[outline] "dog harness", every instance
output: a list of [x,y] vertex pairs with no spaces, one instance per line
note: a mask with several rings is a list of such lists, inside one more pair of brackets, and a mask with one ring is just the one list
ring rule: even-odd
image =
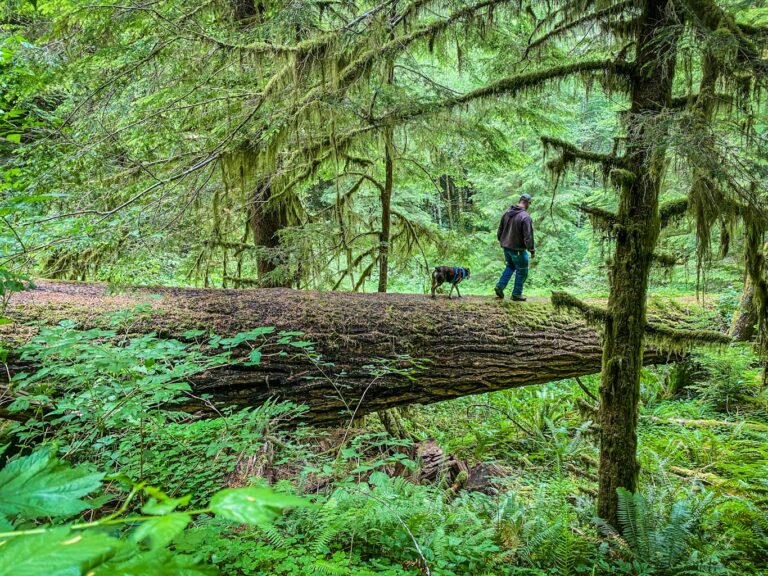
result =
[[462,267],[454,267],[454,276],[451,282],[452,283],[456,283],[463,280],[466,276],[466,271],[467,270]]

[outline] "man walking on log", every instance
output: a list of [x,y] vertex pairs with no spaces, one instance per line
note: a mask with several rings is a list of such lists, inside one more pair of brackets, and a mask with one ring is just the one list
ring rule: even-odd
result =
[[494,290],[497,297],[503,299],[505,289],[514,273],[515,277],[512,293],[512,301],[526,301],[522,294],[529,267],[529,253],[532,260],[535,256],[535,250],[532,220],[527,211],[531,204],[532,198],[528,193],[521,195],[518,205],[513,205],[502,215],[497,234],[497,238],[503,250],[506,266]]

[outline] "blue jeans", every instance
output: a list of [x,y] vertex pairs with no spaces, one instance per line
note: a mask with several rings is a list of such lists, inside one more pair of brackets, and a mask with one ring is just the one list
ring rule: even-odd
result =
[[522,296],[524,283],[528,274],[529,262],[528,252],[525,250],[512,250],[507,248],[503,248],[506,266],[496,286],[502,290],[504,290],[508,284],[513,274],[515,274],[512,296]]

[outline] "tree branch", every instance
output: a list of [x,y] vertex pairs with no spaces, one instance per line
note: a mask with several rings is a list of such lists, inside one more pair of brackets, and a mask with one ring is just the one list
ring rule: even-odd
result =
[[662,268],[671,268],[675,266],[678,262],[677,258],[673,255],[660,253],[654,253],[652,256],[653,265],[654,264]]
[[551,299],[552,305],[557,309],[563,309],[574,310],[580,312],[588,322],[604,322],[610,319],[611,315],[609,311],[603,308],[589,304],[565,292],[552,292]]
[[529,44],[526,49],[524,56],[526,59],[530,51],[537,48],[546,42],[555,38],[563,35],[570,31],[598,20],[604,20],[609,17],[622,13],[636,6],[636,3],[630,0],[623,1],[603,9],[562,24],[558,26]]
[[672,350],[677,351],[686,350],[698,345],[723,345],[731,343],[731,338],[726,334],[720,332],[707,330],[680,330],[657,324],[647,323],[645,329],[645,335],[663,345],[660,347],[666,350]]
[[565,164],[578,160],[602,164],[607,169],[614,167],[620,168],[622,165],[622,158],[611,154],[598,153],[584,150],[564,140],[543,136],[541,140],[545,148],[555,148],[560,150],[562,155],[561,158]]
[[660,220],[661,228],[664,228],[671,224],[680,220],[684,216],[688,209],[689,205],[689,201],[687,197],[664,203],[660,208]]
[[594,230],[602,231],[610,235],[614,230],[614,228],[620,224],[618,215],[610,211],[597,207],[582,205],[577,205],[576,208],[587,215]]
[[[671,99],[671,108],[678,109],[684,109],[696,103],[699,98],[699,93],[691,94],[676,96]],[[726,94],[714,94],[710,97],[719,104],[729,104],[733,102],[733,97]]]
[[727,13],[713,0],[684,0],[683,5],[687,7],[690,15],[707,29],[712,32],[721,31],[728,31],[739,44],[739,58],[747,62],[759,73],[765,73],[768,63],[761,54],[761,50],[756,46],[745,30],[736,23],[732,15]]

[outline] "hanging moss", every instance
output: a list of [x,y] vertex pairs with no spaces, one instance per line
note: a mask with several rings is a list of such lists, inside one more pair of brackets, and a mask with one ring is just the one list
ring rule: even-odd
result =
[[713,32],[717,31],[722,36],[731,35],[738,44],[741,58],[748,61],[760,61],[760,51],[755,45],[753,41],[735,21],[732,15],[727,13],[713,0],[685,0],[683,4],[691,17]]
[[[640,28],[641,22],[640,18],[636,16],[623,20],[608,22],[603,24],[602,27],[618,38],[626,40],[635,38]],[[633,2],[632,4],[637,4]]]
[[679,263],[676,257],[670,254],[654,253],[653,256],[653,264],[657,266],[662,268],[671,269]]
[[607,169],[616,167],[620,167],[622,162],[620,158],[611,154],[607,154],[588,151],[579,148],[568,141],[546,136],[540,137],[545,149],[555,149],[561,152],[567,163],[572,163],[579,160],[601,164]]
[[557,309],[562,309],[578,311],[583,315],[588,322],[605,322],[610,318],[610,314],[606,309],[586,303],[579,299],[565,292],[552,292],[551,299],[552,305]]
[[629,12],[634,8],[636,3],[630,0],[625,0],[575,19],[569,19],[565,22],[555,27],[547,33],[531,42],[526,49],[526,55],[532,50],[569,33],[586,27],[598,22],[612,26],[621,24],[621,22],[610,22],[609,19],[618,15],[624,15]]
[[632,65],[626,62],[609,59],[582,61],[560,66],[555,66],[534,72],[513,76],[499,80],[484,87],[467,93],[459,97],[455,98],[455,102],[460,104],[483,98],[489,98],[504,95],[513,96],[517,94],[536,89],[541,89],[547,82],[561,80],[581,73],[599,73],[613,77],[626,79],[632,72]]
[[689,199],[686,197],[666,202],[660,206],[660,223],[662,229],[681,220],[688,210],[689,206]]
[[629,170],[619,168],[615,168],[610,171],[609,176],[611,182],[616,188],[629,187],[634,183],[637,177],[635,173]]
[[578,209],[589,217],[592,227],[594,231],[603,233],[609,237],[615,237],[619,230],[620,226],[618,216],[614,213],[601,208],[589,206],[579,206]]
[[731,340],[729,336],[720,332],[708,330],[681,330],[662,325],[650,323],[646,325],[645,331],[646,337],[650,339],[652,345],[659,349],[675,353],[683,353],[697,346],[717,345],[720,346],[730,344]]
[[472,15],[478,11],[503,2],[506,0],[486,0],[463,8],[453,13],[446,18],[438,20],[411,33],[397,38],[364,53],[354,60],[341,72],[339,82],[341,86],[345,86],[366,73],[377,60],[389,58],[395,54],[400,53],[416,41],[427,39],[432,45],[439,33],[451,26],[456,22]]

